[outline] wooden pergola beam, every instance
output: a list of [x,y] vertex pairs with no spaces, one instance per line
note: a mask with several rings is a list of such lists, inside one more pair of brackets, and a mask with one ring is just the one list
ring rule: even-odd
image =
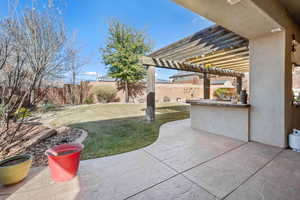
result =
[[210,74],[223,76],[240,77],[244,77],[244,74],[240,72],[232,70],[225,69],[221,69],[213,67],[206,68],[199,65],[194,65],[189,63],[183,62],[179,62],[161,59],[159,58],[155,58],[144,56],[140,58],[140,63],[146,66],[153,66],[163,68],[173,69],[187,71],[197,72],[202,73],[206,73]]

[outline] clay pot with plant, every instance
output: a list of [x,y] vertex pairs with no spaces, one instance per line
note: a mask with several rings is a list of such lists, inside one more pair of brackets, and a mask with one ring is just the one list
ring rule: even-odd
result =
[[[7,159],[0,161],[0,184],[5,185],[10,185],[15,184],[23,180],[27,176],[32,164],[32,156],[27,154],[23,155],[18,155],[6,158],[9,154],[11,144],[15,143],[18,138],[14,136],[16,136],[21,127],[23,123],[23,119],[31,115],[28,109],[22,107],[13,113],[6,110],[7,115],[12,117],[7,118],[7,122],[7,126],[2,128],[4,129],[0,131],[4,139],[1,142],[1,157]],[[12,119],[19,122],[12,127],[10,127],[10,119]],[[5,124],[6,121],[3,119]]]
[[25,154],[27,155],[20,155],[11,157],[1,161],[0,164],[0,184],[5,185],[10,185],[15,184],[21,181],[27,176],[31,166],[32,162],[32,157],[33,156]]

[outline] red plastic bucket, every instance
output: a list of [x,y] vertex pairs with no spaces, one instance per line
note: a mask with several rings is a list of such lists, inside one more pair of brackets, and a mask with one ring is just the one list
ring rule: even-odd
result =
[[77,174],[78,169],[80,160],[80,155],[83,148],[83,145],[74,143],[69,143],[71,144],[63,144],[55,146],[50,149],[48,149],[45,153],[47,156],[52,179],[57,182],[62,182],[67,181],[75,177]]

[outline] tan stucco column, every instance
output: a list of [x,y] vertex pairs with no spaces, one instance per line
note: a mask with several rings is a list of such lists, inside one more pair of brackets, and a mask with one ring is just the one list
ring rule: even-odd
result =
[[250,123],[250,139],[255,141],[280,147],[286,147],[287,143],[287,134],[291,129],[291,116],[292,80],[292,68],[290,58],[290,38],[286,31],[280,31],[282,32],[273,33],[254,39],[250,39],[250,102],[251,106]]

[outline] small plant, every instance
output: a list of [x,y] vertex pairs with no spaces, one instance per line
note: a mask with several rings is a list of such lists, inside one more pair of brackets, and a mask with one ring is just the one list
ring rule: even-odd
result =
[[163,101],[164,102],[170,102],[170,98],[168,96],[164,96]]
[[17,119],[23,119],[29,117],[31,114],[30,110],[24,107],[21,107],[21,108],[17,110],[14,114],[14,115],[16,118]]
[[115,88],[108,86],[97,86],[99,87],[95,88],[94,92],[93,92],[96,96],[99,102],[103,103],[114,102],[116,100],[117,94],[117,90]]
[[93,104],[93,100],[92,97],[89,97],[85,99],[84,103],[87,104]]

